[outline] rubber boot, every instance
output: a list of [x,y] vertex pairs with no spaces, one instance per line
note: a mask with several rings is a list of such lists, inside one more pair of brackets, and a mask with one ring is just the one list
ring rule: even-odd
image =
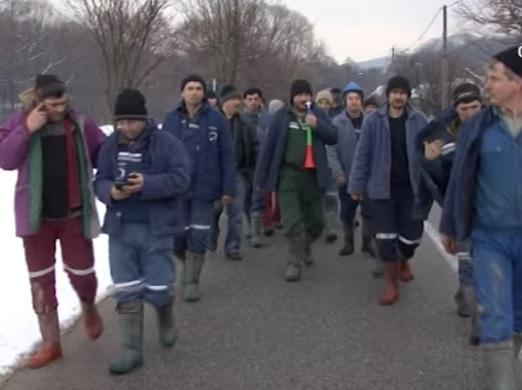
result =
[[43,367],[54,361],[63,358],[60,342],[60,334],[58,316],[57,311],[51,311],[53,312],[37,314],[39,326],[42,338],[42,342],[38,347],[34,354],[27,360],[27,367],[35,369]]
[[173,254],[173,261],[175,272],[175,286],[181,286],[181,290],[183,288],[184,272],[185,265],[184,264],[186,257],[186,252],[184,251],[174,251]]
[[90,340],[95,340],[100,337],[103,332],[103,323],[100,315],[95,304],[82,303],[82,314],[84,325],[85,333]]
[[274,234],[274,228],[272,227],[265,227],[263,230],[263,232],[264,236],[269,237],[273,236]]
[[187,252],[187,258],[185,262],[184,283],[184,290],[183,292],[185,301],[190,303],[197,302],[200,300],[199,284],[200,276],[205,260],[205,255],[191,252]]
[[332,243],[336,241],[338,237],[336,232],[336,228],[338,217],[338,196],[336,191],[332,193],[328,192],[325,197],[325,232],[325,239],[327,243]]
[[382,278],[384,273],[384,268],[382,260],[377,256],[373,257],[372,258],[372,271],[371,271],[374,278]]
[[348,256],[354,253],[354,228],[353,223],[351,224],[344,224],[343,226],[344,240],[344,247],[340,250],[339,255],[342,256]]
[[464,289],[462,284],[460,284],[457,292],[454,296],[455,303],[457,304],[457,313],[460,317],[464,318],[468,318],[471,317],[471,309],[469,303],[465,298],[463,289]]
[[175,314],[174,310],[175,302],[175,298],[169,303],[162,307],[157,309],[158,324],[159,330],[159,340],[161,345],[166,348],[170,348],[174,346],[177,340],[177,332],[175,320]]
[[315,260],[312,253],[312,245],[315,240],[308,236],[307,236],[304,241],[304,245],[301,251],[302,253],[302,259],[303,263],[307,266],[313,266],[315,262]]
[[487,390],[515,390],[517,389],[515,381],[515,368],[514,349],[512,341],[499,344],[484,346],[484,359],[485,365],[486,387]]
[[121,344],[119,353],[116,359],[112,361],[109,368],[111,373],[116,374],[125,374],[142,365],[143,359],[143,302],[139,300],[123,303],[117,306],[121,335]]
[[514,338],[513,336],[514,350],[514,354],[515,358],[518,358],[521,350],[522,344],[522,333],[515,333]]
[[374,238],[368,222],[363,217],[362,228],[362,243],[361,252],[366,253],[372,257],[377,257],[376,252],[374,244]]
[[460,284],[458,292],[455,295],[455,300],[458,306],[458,315],[464,318],[471,318],[471,330],[469,340],[470,345],[477,346],[480,344],[480,338],[479,315],[473,286],[469,285],[465,285],[459,282]]
[[384,277],[385,287],[379,299],[379,305],[392,305],[397,301],[399,296],[398,291],[398,286],[400,267],[400,261],[393,261],[391,262],[384,262]]
[[300,280],[301,276],[301,261],[303,257],[304,251],[304,243],[303,239],[297,237],[289,238],[288,246],[289,246],[288,254],[287,267],[285,273],[285,281],[290,282],[296,282]]
[[406,283],[411,282],[414,278],[414,276],[411,270],[410,263],[409,265],[409,260],[401,260],[400,262],[400,266],[399,277],[402,282]]
[[251,245],[255,248],[261,248],[262,246],[262,220],[261,216],[253,216],[255,215],[251,216],[251,234],[252,232],[251,241]]

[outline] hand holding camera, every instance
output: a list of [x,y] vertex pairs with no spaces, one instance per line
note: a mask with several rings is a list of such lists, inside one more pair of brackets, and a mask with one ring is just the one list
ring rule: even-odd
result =
[[133,194],[141,191],[143,187],[143,175],[136,172],[132,172],[127,178],[121,179],[117,179],[111,189],[111,194],[112,198],[116,200],[120,200],[125,199],[129,197]]

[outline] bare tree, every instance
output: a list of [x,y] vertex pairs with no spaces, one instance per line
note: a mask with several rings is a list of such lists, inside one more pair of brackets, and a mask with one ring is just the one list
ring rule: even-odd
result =
[[496,35],[510,43],[520,43],[522,40],[522,0],[477,0],[474,5],[462,2],[457,9],[458,13],[475,27],[480,27],[482,31],[489,28]]
[[111,0],[68,0],[80,20],[91,32],[101,51],[105,68],[106,84],[106,95],[109,107],[111,107],[119,91],[126,87],[139,87],[160,63],[175,54],[174,38],[166,14],[170,0],[137,0],[133,1]]
[[53,15],[52,8],[44,3],[37,3],[30,0],[5,0],[0,3],[0,47],[3,54],[0,63],[0,81],[1,91],[0,100],[5,111],[12,109],[16,102],[18,93],[31,84],[35,73],[47,73],[64,60],[61,56],[52,57],[48,55],[51,40],[48,32]]
[[178,31],[180,35],[184,50],[196,60],[203,61],[209,61],[215,77],[224,83],[235,83],[242,64],[248,56],[251,43],[256,40],[256,33],[261,22],[262,10],[265,0],[188,0],[183,3],[181,9],[185,19]]

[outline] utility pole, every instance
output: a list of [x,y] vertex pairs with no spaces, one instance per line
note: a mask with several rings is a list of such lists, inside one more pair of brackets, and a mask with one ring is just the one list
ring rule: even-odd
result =
[[444,111],[448,106],[448,61],[447,38],[447,7],[445,4],[443,7],[443,46],[442,61],[441,84],[441,107]]
[[392,51],[391,60],[392,68],[395,64],[395,49],[396,48],[392,47]]

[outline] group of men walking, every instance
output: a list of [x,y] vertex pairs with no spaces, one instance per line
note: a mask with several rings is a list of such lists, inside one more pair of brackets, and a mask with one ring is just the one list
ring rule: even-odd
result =
[[[455,296],[459,315],[471,318],[471,343],[484,346],[488,381],[491,389],[515,389],[515,359],[522,343],[522,296],[517,274],[521,268],[522,201],[519,174],[522,158],[519,146],[522,127],[522,59],[516,46],[494,56],[489,64],[485,86],[490,105],[486,106],[479,87],[467,82],[455,87],[452,107],[431,122],[410,103],[412,89],[407,77],[393,76],[386,85],[386,103],[380,106],[374,98],[367,98],[359,85],[350,81],[343,90],[314,93],[308,80],[293,81],[288,103],[272,100],[267,111],[263,111],[263,92],[255,87],[240,94],[234,86],[224,86],[219,97],[206,91],[206,82],[198,75],[187,76],[180,85],[181,103],[167,114],[160,131],[147,112],[145,97],[138,90],[126,89],[118,95],[114,109],[114,132],[107,138],[92,120],[72,110],[64,83],[52,75],[38,75],[34,87],[20,95],[25,108],[0,127],[0,168],[18,171],[15,201],[17,235],[23,239],[33,299],[43,341],[27,364],[35,369],[62,357],[55,289],[55,242],[60,240],[65,268],[82,304],[82,316],[88,338],[97,339],[103,331],[102,320],[95,306],[96,282],[92,241],[99,231],[94,195],[107,206],[102,230],[109,235],[109,261],[121,331],[121,351],[109,368],[113,374],[127,373],[142,364],[143,305],[146,301],[157,310],[160,344],[167,348],[174,346],[177,336],[174,315],[176,271],[181,272],[183,298],[187,303],[200,300],[200,279],[208,251],[216,251],[220,229],[219,217],[226,211],[228,219],[224,253],[229,260],[240,261],[244,230],[253,247],[262,248],[262,230],[268,237],[281,223],[288,243],[284,278],[288,282],[300,281],[305,267],[314,265],[312,244],[324,234],[327,242],[337,241],[337,220],[343,223],[341,257],[353,254],[359,207],[363,250],[372,260],[374,277],[384,277],[384,287],[378,301],[382,305],[393,305],[399,298],[399,285],[414,280],[411,263],[423,234],[423,225],[434,199],[443,209],[441,230],[444,247],[459,258],[459,288]],[[336,104],[336,92],[342,104]]]

